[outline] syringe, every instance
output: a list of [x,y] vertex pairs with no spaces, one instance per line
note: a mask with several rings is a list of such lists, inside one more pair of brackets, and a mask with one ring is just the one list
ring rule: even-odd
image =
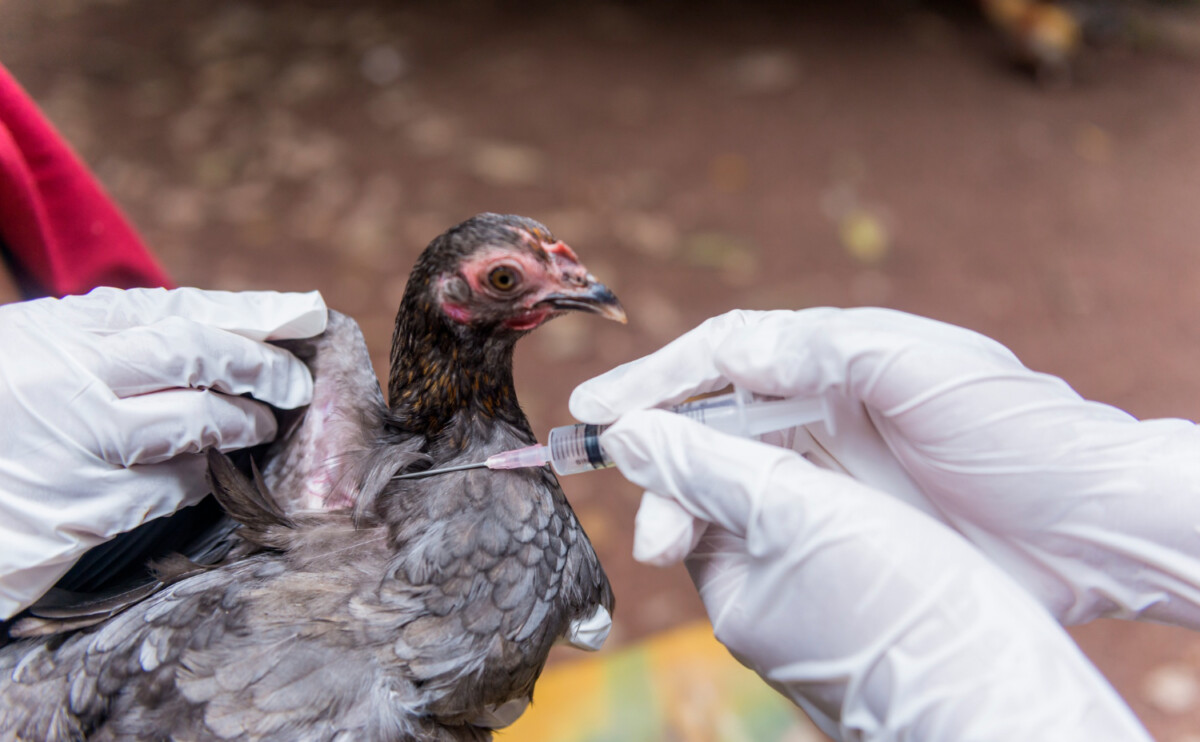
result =
[[[673,412],[687,416],[709,427],[741,437],[753,437],[793,427],[814,423],[825,419],[823,402],[816,398],[779,399],[757,396],[739,389],[731,393],[697,400],[666,408]],[[552,428],[545,445],[537,444],[492,455],[482,462],[397,475],[396,479],[421,478],[439,474],[478,468],[509,469],[545,466],[548,462],[560,476],[613,466],[600,443],[600,435],[610,426],[579,423]]]

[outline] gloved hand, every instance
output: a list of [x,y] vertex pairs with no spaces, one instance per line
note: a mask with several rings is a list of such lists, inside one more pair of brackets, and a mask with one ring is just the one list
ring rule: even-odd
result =
[[37,300],[0,307],[0,534],[0,616],[9,617],[35,600],[87,549],[146,520],[169,514],[206,493],[204,449],[214,446],[226,452],[273,439],[277,425],[268,407],[241,394],[287,410],[309,403],[313,384],[306,366],[290,354],[260,341],[313,336],[323,331],[327,314],[321,295],[153,289],[135,290],[96,289],[85,296]]
[[[587,422],[609,422],[625,411],[672,402],[731,383],[768,395],[823,397],[832,416],[828,423],[790,432],[787,443],[820,463],[844,471],[937,518],[961,533],[1064,623],[1080,623],[1102,616],[1152,619],[1200,629],[1200,430],[1184,420],[1139,421],[1114,407],[1084,400],[1060,379],[1028,370],[1005,347],[972,331],[898,312],[879,309],[815,309],[792,312],[733,312],[708,321],[656,353],[581,385],[571,399],[572,414]],[[674,532],[675,551],[686,551],[695,528],[679,508],[657,506],[658,533]]]
[[911,507],[842,474],[819,469],[792,450],[725,435],[663,410],[628,412],[602,436],[602,444],[629,480],[649,489],[636,522],[640,549],[661,561],[677,534],[657,531],[655,513],[665,502],[708,524],[686,563],[720,640],[740,660],[800,706],[834,739],[954,741],[1149,740],[1148,734],[1061,629],[1031,597],[951,529]]

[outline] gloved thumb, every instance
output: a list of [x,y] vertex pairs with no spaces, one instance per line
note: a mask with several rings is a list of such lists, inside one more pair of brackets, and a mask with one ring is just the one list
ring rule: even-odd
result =
[[718,432],[687,418],[660,410],[629,411],[601,436],[601,444],[625,477],[657,495],[658,500],[644,501],[645,515],[639,514],[641,533],[635,533],[635,543],[640,543],[640,558],[668,563],[675,557],[686,539],[689,550],[697,531],[688,530],[681,513],[660,501],[669,500],[676,510],[707,523],[714,523],[747,540],[750,553],[755,556],[780,546],[780,540],[775,537],[780,526],[760,510],[764,494],[777,477],[781,466],[811,466],[795,452]]
[[690,554],[705,532],[707,523],[694,517],[671,498],[647,490],[643,496],[635,521],[633,556],[637,561],[661,567],[665,567],[681,562]]

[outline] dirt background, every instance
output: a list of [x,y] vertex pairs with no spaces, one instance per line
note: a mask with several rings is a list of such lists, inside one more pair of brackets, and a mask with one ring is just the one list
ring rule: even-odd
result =
[[[622,298],[632,322],[625,328],[587,317],[564,318],[536,333],[517,352],[517,390],[538,431],[569,421],[565,402],[575,383],[655,348],[706,318],[729,309],[875,304],[916,312],[981,330],[1011,346],[1030,367],[1063,376],[1083,394],[1144,416],[1200,417],[1200,44],[1163,43],[1153,34],[1087,51],[1067,85],[1041,86],[1006,63],[1002,46],[971,4],[855,3],[410,3],[358,0],[336,3],[203,0],[0,0],[0,55],[117,198],[179,283],[212,288],[321,289],[330,305],[359,319],[383,373],[393,316],[412,259],[437,232],[479,211],[519,212],[546,222]],[[1160,740],[1200,741],[1200,636],[1181,630],[1103,621],[1072,632]],[[703,615],[683,571],[643,568],[630,560],[632,518],[639,493],[611,471],[563,481],[613,578],[619,601],[614,646],[636,640]],[[1166,28],[1195,30],[1194,8],[1159,8]]]

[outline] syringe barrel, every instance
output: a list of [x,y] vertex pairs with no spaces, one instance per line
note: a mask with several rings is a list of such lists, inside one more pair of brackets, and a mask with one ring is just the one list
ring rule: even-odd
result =
[[[675,406],[669,409],[720,431],[743,437],[752,437],[792,427],[814,423],[823,419],[823,408],[819,399],[764,399],[743,395],[739,401],[737,393],[708,398]],[[549,462],[560,476],[609,467],[613,464],[601,447],[599,436],[610,426],[581,423],[553,428],[548,435]]]
[[580,423],[553,428],[549,433],[547,446],[550,454],[550,463],[560,476],[614,466],[605,455],[600,445],[599,435],[610,426]]
[[823,405],[820,399],[810,398],[770,399],[747,394],[741,396],[737,392],[682,404],[671,408],[674,412],[694,419],[709,427],[742,437],[752,437],[793,427],[820,422],[824,417]]

